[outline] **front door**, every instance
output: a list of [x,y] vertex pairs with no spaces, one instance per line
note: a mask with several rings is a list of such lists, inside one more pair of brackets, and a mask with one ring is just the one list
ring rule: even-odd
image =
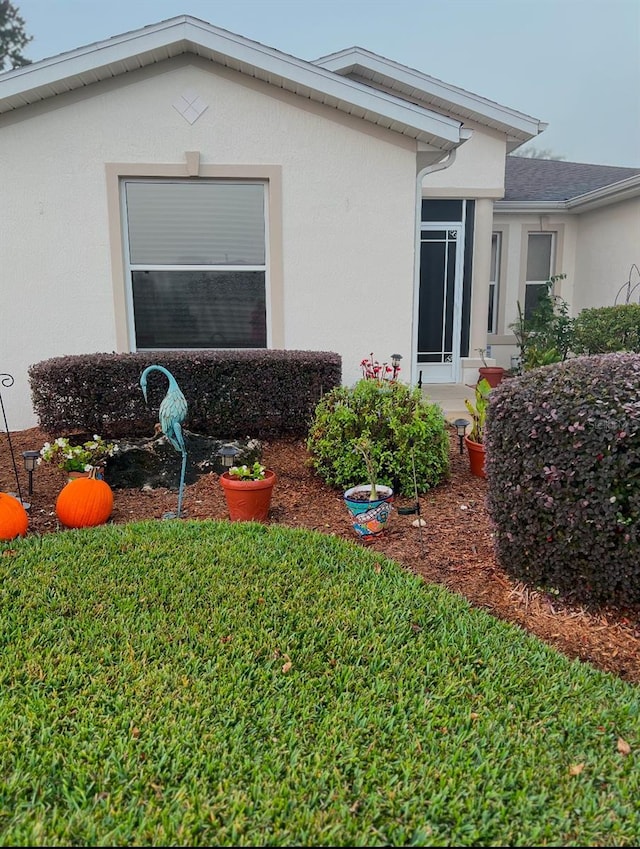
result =
[[454,383],[460,380],[460,357],[461,341],[465,232],[465,202],[460,200],[424,200],[422,206],[418,295],[416,374],[418,383]]

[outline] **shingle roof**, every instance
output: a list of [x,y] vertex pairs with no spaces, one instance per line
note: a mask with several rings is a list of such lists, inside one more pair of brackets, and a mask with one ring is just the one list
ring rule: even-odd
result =
[[538,159],[513,156],[506,156],[505,188],[504,201],[564,201],[640,174],[640,169],[623,167],[576,163],[557,160]]

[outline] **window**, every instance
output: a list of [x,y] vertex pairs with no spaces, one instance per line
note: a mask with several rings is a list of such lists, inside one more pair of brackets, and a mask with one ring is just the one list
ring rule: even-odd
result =
[[490,274],[489,287],[488,324],[488,333],[493,334],[497,333],[498,302],[500,265],[501,233],[492,233]]
[[133,321],[133,349],[231,348],[267,347],[266,311],[265,183],[216,180],[125,180],[123,189],[126,218],[126,241],[130,279],[130,305]]
[[553,268],[555,245],[555,233],[528,233],[528,244],[525,292],[525,318],[530,318],[537,306],[540,293],[546,283],[553,274]]

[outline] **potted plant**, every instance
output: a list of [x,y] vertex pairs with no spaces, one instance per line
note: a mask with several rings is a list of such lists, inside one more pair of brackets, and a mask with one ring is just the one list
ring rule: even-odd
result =
[[486,379],[491,387],[492,389],[502,381],[504,375],[505,369],[499,366],[488,366],[485,356],[487,349],[483,348],[478,348],[483,365],[479,370],[480,379]]
[[274,484],[277,479],[276,474],[258,462],[251,465],[233,466],[219,476],[220,483],[223,489],[231,521],[266,521],[269,512]]
[[465,405],[472,419],[471,429],[464,439],[469,454],[471,473],[482,478],[486,477],[485,470],[484,430],[486,421],[486,414],[489,402],[489,395],[492,387],[484,377],[478,383],[475,388],[475,403],[465,398]]
[[346,490],[343,497],[352,519],[353,529],[364,542],[370,542],[384,531],[391,514],[393,497],[393,488],[377,483],[378,469],[372,455],[372,445],[370,439],[362,436],[355,445],[354,450],[361,454],[366,466],[369,483],[355,486]]
[[40,451],[39,464],[43,462],[57,462],[59,468],[66,472],[69,480],[81,477],[94,477],[102,480],[104,476],[104,465],[108,457],[112,456],[118,449],[117,445],[107,442],[95,433],[92,439],[80,444],[72,445],[67,437],[59,437],[52,443],[46,442]]

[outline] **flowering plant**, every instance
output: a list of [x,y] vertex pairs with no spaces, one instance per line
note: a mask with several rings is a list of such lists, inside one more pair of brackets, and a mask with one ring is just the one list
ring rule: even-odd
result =
[[[400,365],[396,364],[390,365],[385,362],[381,364],[375,359],[373,353],[371,353],[369,359],[365,358],[361,361],[360,365],[362,370],[364,379],[375,380],[381,381],[386,380],[391,381],[396,380],[398,372],[400,371]],[[396,357],[399,359],[399,355],[393,355],[392,359]]]
[[106,442],[99,436],[94,434],[92,439],[78,445],[71,445],[69,439],[64,437],[57,438],[53,443],[46,442],[40,451],[38,462],[57,462],[59,468],[68,471],[89,471],[108,457],[112,456],[118,449],[116,445]]
[[257,462],[250,466],[244,465],[231,467],[228,471],[230,476],[234,477],[240,480],[261,480],[265,479],[265,473],[266,467]]

